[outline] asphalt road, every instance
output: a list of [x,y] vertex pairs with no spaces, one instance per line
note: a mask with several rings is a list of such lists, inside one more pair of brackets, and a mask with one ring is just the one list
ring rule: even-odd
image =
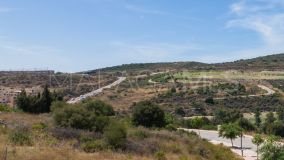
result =
[[[200,130],[196,129],[191,129],[179,128],[186,131],[192,131],[196,133],[202,138],[206,139],[210,142],[214,144],[222,144],[231,148],[231,143],[230,139],[227,139],[219,137],[219,135],[217,131]],[[242,157],[246,160],[256,160],[256,150],[257,146],[252,143],[252,137],[250,136],[245,135],[243,138],[243,149],[244,157]],[[241,151],[240,146],[241,148],[241,142],[240,138],[236,138],[238,139],[233,140],[234,147],[232,150],[232,151],[241,156]]]

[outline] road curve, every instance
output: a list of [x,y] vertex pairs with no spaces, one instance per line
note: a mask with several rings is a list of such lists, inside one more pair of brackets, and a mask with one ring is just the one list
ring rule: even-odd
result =
[[125,80],[127,78],[125,77],[119,77],[117,78],[119,79],[114,82],[106,86],[100,88],[91,92],[85,94],[75,98],[73,98],[66,102],[69,104],[74,104],[79,102],[89,97],[91,97],[99,94],[103,92],[104,89],[109,89],[119,84]]
[[[201,130],[196,129],[192,129],[178,128],[185,131],[191,132],[191,131],[196,133],[202,138],[206,139],[210,142],[214,144],[222,144],[228,147],[231,147],[231,141],[228,139],[227,139],[220,137],[217,131]],[[252,136],[247,136],[246,134],[243,138],[243,145],[244,151],[243,149],[244,157],[242,157],[246,160],[256,160],[256,144],[255,146],[252,142]],[[232,151],[237,154],[241,156],[240,143],[241,142],[240,138],[238,138],[233,141],[234,144],[234,148],[231,148]]]

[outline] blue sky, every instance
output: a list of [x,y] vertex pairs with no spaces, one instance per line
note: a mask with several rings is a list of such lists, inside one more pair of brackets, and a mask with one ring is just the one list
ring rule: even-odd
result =
[[153,0],[36,0],[0,0],[0,70],[36,69],[53,69],[59,71],[73,72],[128,63],[150,62],[179,61],[222,62],[244,58],[248,58],[276,53],[284,52],[284,0]]

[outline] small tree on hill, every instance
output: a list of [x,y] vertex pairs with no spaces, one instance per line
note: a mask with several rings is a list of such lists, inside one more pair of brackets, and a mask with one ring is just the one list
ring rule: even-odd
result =
[[30,102],[25,90],[22,90],[18,97],[17,97],[16,101],[17,107],[23,110],[24,111],[28,111],[29,106]]
[[253,138],[252,143],[256,145],[257,147],[257,160],[259,159],[259,147],[264,141],[262,137],[260,136],[262,135],[256,134]]
[[225,124],[221,125],[220,129],[219,130],[219,136],[225,138],[227,138],[231,140],[232,148],[233,146],[233,140],[240,136],[241,136],[242,132],[242,130],[238,125],[231,123],[227,124]]
[[45,85],[45,86],[40,99],[41,106],[38,107],[40,107],[40,111],[39,112],[41,113],[50,112],[50,108],[52,101],[52,97],[47,85]]
[[261,125],[261,120],[260,116],[261,114],[260,109],[261,108],[257,107],[254,114],[256,115],[254,115],[255,119],[255,125],[259,128]]
[[132,120],[134,125],[141,125],[145,127],[163,127],[166,125],[165,118],[165,114],[163,110],[157,105],[149,101],[144,101],[137,103],[134,107],[133,118]]
[[278,106],[277,109],[277,113],[278,119],[280,122],[284,122],[284,107]]
[[274,113],[273,112],[269,112],[266,116],[265,122],[268,124],[271,124],[275,122],[276,118],[274,117]]

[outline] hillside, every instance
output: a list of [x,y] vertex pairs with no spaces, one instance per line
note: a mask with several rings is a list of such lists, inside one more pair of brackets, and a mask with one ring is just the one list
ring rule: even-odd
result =
[[230,62],[214,64],[213,65],[215,69],[236,69],[249,70],[247,69],[256,70],[283,70],[284,68],[284,53],[280,53],[282,54],[277,54],[259,57],[250,59],[234,61],[235,62]]
[[207,64],[207,63],[188,61],[190,62],[179,62],[145,63],[139,63],[127,64],[99,69],[87,71],[84,73],[94,74],[98,72],[99,70],[102,72],[108,72],[113,73],[118,72],[122,72],[124,71],[132,73],[136,72],[148,72],[146,71],[154,72],[168,70],[183,70],[181,69],[190,70],[196,70],[194,71],[203,70],[226,70],[230,69],[241,70],[280,70],[284,69],[284,53],[280,53],[282,54],[277,54],[260,57],[249,59],[243,60],[243,59],[231,62],[219,63]]

